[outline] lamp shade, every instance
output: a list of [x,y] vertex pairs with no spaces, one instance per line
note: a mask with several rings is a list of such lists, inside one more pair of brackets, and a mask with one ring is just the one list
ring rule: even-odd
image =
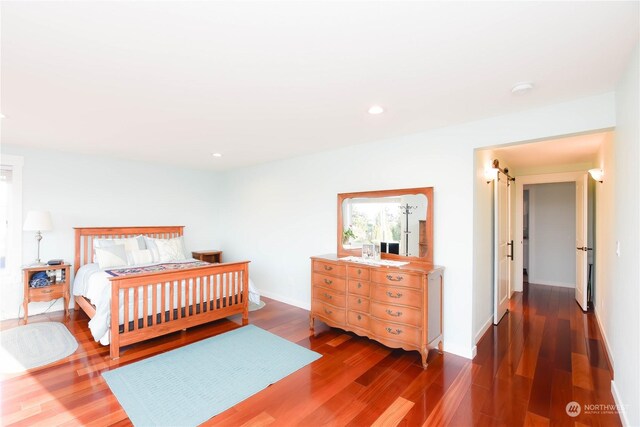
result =
[[499,170],[498,168],[493,167],[491,168],[486,168],[484,172],[484,176],[488,184],[489,183],[497,179],[498,174]]
[[50,212],[46,211],[28,211],[23,227],[23,231],[48,231],[52,230],[52,222]]

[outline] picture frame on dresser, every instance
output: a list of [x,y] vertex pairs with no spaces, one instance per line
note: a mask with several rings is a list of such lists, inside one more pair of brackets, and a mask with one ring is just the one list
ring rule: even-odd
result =
[[[311,296],[310,329],[314,329],[316,319],[329,325],[370,338],[388,347],[420,352],[422,368],[427,368],[429,351],[436,348],[440,354],[443,350],[443,305],[444,267],[433,265],[433,187],[338,194],[337,253],[311,257]],[[363,259],[353,244],[346,245],[343,238],[345,229],[351,230],[353,225],[349,220],[349,214],[355,212],[354,203],[364,204],[370,211],[373,205],[381,204],[388,213],[390,207],[416,206],[415,223],[411,224],[406,216],[407,231],[415,231],[417,237],[411,250],[407,241],[404,245],[405,254],[382,253],[380,260]],[[403,242],[393,242],[401,247]]]

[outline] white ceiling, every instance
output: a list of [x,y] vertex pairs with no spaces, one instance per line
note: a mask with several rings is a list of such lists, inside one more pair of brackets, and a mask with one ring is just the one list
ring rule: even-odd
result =
[[[639,39],[639,2],[224,2],[150,1],[128,2],[35,2],[1,1],[1,79],[2,143],[64,150],[216,170],[235,168],[469,121],[612,91]],[[513,96],[509,89],[519,81],[533,81],[536,89],[527,96]],[[372,102],[383,105],[388,111],[376,117],[365,113]],[[221,159],[211,158],[214,151],[225,154]]]
[[579,135],[530,143],[507,146],[493,150],[494,157],[499,159],[502,167],[506,166],[517,175],[524,170],[533,170],[543,168],[552,168],[567,165],[595,163],[599,151],[606,138],[611,138],[611,132],[599,132],[594,134]]

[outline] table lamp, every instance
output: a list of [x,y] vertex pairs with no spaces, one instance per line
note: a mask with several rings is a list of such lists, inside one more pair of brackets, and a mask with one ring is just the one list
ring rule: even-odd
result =
[[42,265],[40,258],[40,242],[42,239],[41,231],[48,231],[52,230],[52,224],[50,212],[46,211],[28,211],[23,227],[23,231],[37,231],[35,236],[38,246],[37,253],[37,257],[35,264]]

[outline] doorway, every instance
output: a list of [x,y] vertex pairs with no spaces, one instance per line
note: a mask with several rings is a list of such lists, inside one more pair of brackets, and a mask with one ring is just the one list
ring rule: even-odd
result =
[[[593,222],[593,215],[588,215],[588,207],[594,205],[588,203],[588,189],[587,172],[579,172],[523,176],[516,179],[515,212],[515,241],[520,243],[515,246],[514,279],[516,287],[523,287],[524,255],[524,191],[526,187],[529,191],[529,212],[528,216],[529,258],[529,282],[556,286],[575,287],[575,299],[584,311],[588,309],[589,281],[589,261],[588,252],[594,248],[589,243],[593,241],[588,224]],[[531,193],[532,186],[542,184],[561,184],[552,189],[551,206],[547,206],[546,217],[539,222],[539,218],[532,219],[531,205],[536,202],[532,198],[536,193]],[[534,234],[541,240],[545,240],[545,236],[553,233],[561,235],[555,242],[555,246],[547,241],[541,249],[534,239]],[[535,227],[544,222],[549,226],[544,230],[542,239],[536,233]],[[561,279],[549,280],[549,276],[540,275],[540,266],[544,263],[544,270]],[[560,198],[572,199],[571,194],[575,194],[575,203],[561,203]],[[535,251],[543,255],[535,258],[530,255]],[[575,221],[571,221],[570,214],[574,215]],[[558,271],[562,271],[559,277]]]
[[557,182],[559,183],[529,184],[523,186],[523,260],[523,274],[527,274],[529,283],[574,288],[576,281],[575,247],[576,233],[576,202],[575,198],[576,188],[575,182]]

